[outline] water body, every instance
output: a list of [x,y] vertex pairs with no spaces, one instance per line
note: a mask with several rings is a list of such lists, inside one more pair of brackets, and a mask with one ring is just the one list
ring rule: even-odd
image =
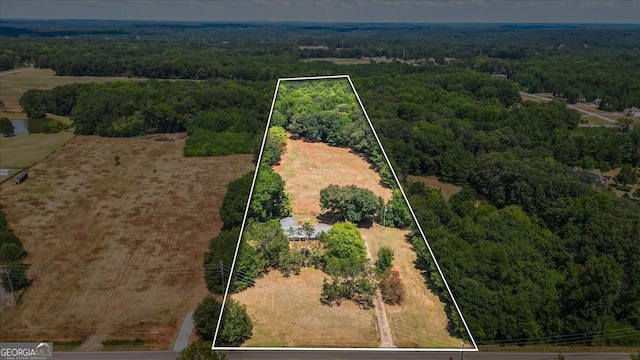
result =
[[42,119],[21,119],[11,120],[14,127],[14,135],[25,135],[38,133],[42,133],[44,125],[51,120],[43,117]]

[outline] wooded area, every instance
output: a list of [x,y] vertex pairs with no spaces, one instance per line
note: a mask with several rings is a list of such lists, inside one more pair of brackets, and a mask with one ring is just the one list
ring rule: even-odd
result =
[[[107,40],[78,25],[47,31],[35,24],[25,35],[26,24],[1,23],[0,68],[4,70],[27,65],[54,69],[58,75],[80,75],[146,77],[154,80],[105,84],[69,85],[46,91],[27,91],[20,102],[29,116],[38,117],[48,113],[70,116],[77,134],[96,134],[104,136],[136,136],[148,133],[187,131],[184,156],[206,156],[256,152],[261,142],[277,78],[349,73],[398,175],[405,179],[409,175],[433,175],[464,188],[447,202],[439,192],[416,183],[403,184],[414,210],[476,340],[481,344],[567,344],[639,346],[640,338],[640,192],[631,190],[639,177],[630,175],[640,164],[640,126],[580,127],[583,120],[566,102],[601,100],[599,108],[610,111],[640,106],[638,28],[516,29],[506,26],[444,26],[340,25],[334,27],[254,24],[237,31],[238,24],[139,28],[124,25]],[[275,110],[272,122],[300,137],[358,149],[384,174],[379,153],[371,151],[358,128],[345,128],[341,114],[351,109],[332,110],[332,97],[341,95],[340,87],[328,88],[325,98],[310,98],[290,83],[283,88],[296,99]],[[220,213],[228,230],[212,241],[205,263],[210,290],[219,293],[220,272],[227,271],[242,218],[251,180],[249,175],[230,186]],[[356,58],[379,56],[394,58],[393,62],[362,65],[338,65],[327,62],[301,62],[307,58]],[[559,98],[547,103],[523,101],[519,92],[554,92]],[[435,271],[423,242],[416,235],[411,242],[421,255],[423,269]],[[594,170],[606,170],[625,168],[622,178],[603,180]],[[239,264],[247,286],[257,270],[249,263]],[[276,206],[276,212],[253,214],[264,221],[287,212]],[[280,116],[293,108],[300,118],[286,124]],[[302,45],[324,45],[328,50],[298,48]],[[271,183],[277,192],[278,178],[265,172]],[[107,22],[92,31],[110,30]],[[404,63],[409,60],[419,60],[419,65]],[[507,79],[491,76],[504,73]]]

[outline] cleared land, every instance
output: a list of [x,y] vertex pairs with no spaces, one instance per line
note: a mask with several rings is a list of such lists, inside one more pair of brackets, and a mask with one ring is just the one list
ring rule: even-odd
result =
[[[250,155],[209,158],[182,158],[184,134],[173,134],[133,139],[120,139],[77,136],[54,154],[30,169],[29,179],[20,186],[9,182],[0,185],[2,204],[10,225],[22,240],[29,255],[25,260],[32,265],[28,273],[34,281],[18,305],[0,309],[0,337],[5,341],[20,340],[83,341],[80,350],[96,350],[104,339],[147,339],[143,347],[149,349],[170,349],[184,317],[207,293],[203,278],[202,257],[210,238],[216,235],[222,225],[218,213],[228,182],[254,169]],[[115,165],[115,155],[120,156],[120,165]]]
[[30,89],[51,89],[58,86],[76,83],[104,82],[125,81],[137,80],[124,77],[85,77],[63,76],[56,76],[53,70],[49,69],[37,69],[29,67],[0,72],[0,99],[5,105],[5,109],[0,110],[0,116],[5,116],[14,119],[20,119],[26,117],[19,105],[19,100],[23,93]]
[[[445,306],[436,295],[427,288],[424,277],[418,269],[414,266],[417,256],[409,243],[404,240],[409,231],[390,228],[383,228],[377,224],[370,228],[360,230],[375,260],[379,249],[383,246],[389,246],[394,252],[393,266],[401,275],[402,282],[405,288],[405,300],[399,305],[391,305],[385,304],[386,313],[390,324],[395,345],[401,348],[458,348],[461,342],[459,338],[452,337],[446,330],[448,320],[445,310]],[[472,348],[472,344],[464,344],[468,348]]]
[[413,60],[404,60],[397,58],[384,58],[380,57],[368,58],[308,58],[300,60],[306,62],[320,62],[324,61],[333,63],[339,65],[365,65],[373,63],[391,63],[395,61],[401,62],[409,64],[416,65],[422,64],[428,61],[430,63],[434,63],[434,58]]
[[458,186],[453,184],[442,182],[435,175],[427,176],[414,176],[412,175],[408,177],[410,181],[415,182],[419,182],[424,184],[429,187],[437,189],[441,191],[444,198],[449,199],[453,195],[457,193],[461,190],[461,186]]
[[362,310],[351,302],[343,302],[340,306],[328,307],[320,303],[323,279],[329,277],[321,271],[310,268],[303,268],[300,275],[287,278],[283,277],[280,272],[272,271],[263,278],[257,281],[255,286],[238,294],[233,295],[233,298],[247,305],[247,310],[254,324],[254,335],[242,346],[299,347],[377,347],[380,341],[374,309]]
[[[254,335],[244,346],[327,347],[378,347],[381,343],[374,310],[361,310],[348,300],[338,307],[326,307],[319,302],[323,277],[329,277],[320,271],[305,268],[299,276],[284,277],[278,272],[272,272],[256,282],[256,286],[232,297],[246,304],[254,325]],[[400,306],[385,306],[389,320],[394,343],[399,347],[460,347],[460,340],[449,336],[446,330],[448,320],[442,302],[426,287],[424,278],[414,266],[416,256],[405,239],[406,231],[388,228],[383,231],[375,225],[367,229],[360,229],[371,252],[375,257],[380,246],[391,246],[396,253],[394,265],[400,272],[407,291],[407,300]],[[285,179],[285,189],[292,198],[293,216],[310,220],[319,214],[319,190],[330,184],[348,185],[352,184],[369,189],[386,200],[390,198],[391,190],[380,186],[380,175],[372,170],[367,162],[347,149],[331,147],[323,143],[312,143],[290,139],[280,165],[273,168]]]
[[[12,168],[12,176],[21,171],[22,169],[41,161],[55,152],[74,137],[71,131],[67,131],[55,134],[36,134],[8,137],[0,137],[0,168]],[[0,183],[6,180],[9,176],[0,175]]]
[[317,216],[321,214],[320,203],[320,190],[331,184],[342,185],[356,185],[370,190],[387,201],[391,198],[391,190],[382,186],[380,182],[380,177],[362,157],[354,154],[347,148],[332,147],[323,143],[315,143],[289,139],[286,150],[282,157],[281,164],[272,168],[285,179],[285,191],[290,195],[294,214],[300,216]]

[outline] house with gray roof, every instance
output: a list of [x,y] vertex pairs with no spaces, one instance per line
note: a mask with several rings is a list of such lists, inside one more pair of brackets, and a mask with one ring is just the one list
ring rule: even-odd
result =
[[[290,240],[305,240],[307,235],[303,232],[302,227],[303,223],[291,217],[287,217],[279,220],[284,233],[288,236]],[[323,232],[329,231],[333,227],[330,225],[315,225],[313,234],[311,235],[310,239],[316,239]]]

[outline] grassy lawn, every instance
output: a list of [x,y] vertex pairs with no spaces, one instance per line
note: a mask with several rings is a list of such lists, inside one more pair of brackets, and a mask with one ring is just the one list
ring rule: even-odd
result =
[[0,168],[12,168],[12,172],[11,176],[6,176],[0,175],[0,184],[21,171],[17,168],[25,168],[33,165],[41,161],[54,153],[72,139],[74,135],[71,131],[66,131],[55,134],[34,134],[9,137],[0,137]]
[[[390,247],[394,252],[393,268],[399,272],[406,292],[404,301],[399,305],[385,305],[388,319],[390,324],[395,345],[402,348],[460,348],[461,339],[450,336],[446,329],[448,320],[445,310],[445,306],[436,295],[427,288],[424,277],[414,264],[417,257],[410,244],[404,240],[409,231],[392,228],[383,228],[377,224],[369,229],[360,229],[371,253],[375,260],[380,247],[385,246]],[[464,344],[468,348],[472,348],[472,344]]]
[[[21,239],[28,253],[29,275],[34,281],[18,305],[2,308],[0,319],[0,337],[5,341],[83,341],[77,349],[82,351],[99,350],[103,340],[145,339],[142,349],[169,349],[186,313],[194,308],[207,294],[202,267],[203,253],[209,242],[220,230],[219,210],[228,182],[254,169],[250,155],[203,158],[183,158],[184,134],[170,134],[167,141],[155,141],[157,136],[130,139],[77,136],[49,157],[29,169],[29,180],[18,186],[8,181],[0,186],[1,200],[9,225]],[[19,141],[29,137],[47,139],[56,135],[28,135],[5,139]],[[119,166],[113,161],[116,154],[121,158]]]
[[328,307],[319,303],[323,279],[329,277],[321,271],[310,268],[303,268],[300,275],[286,278],[278,271],[273,271],[257,281],[255,286],[231,297],[246,305],[254,326],[254,334],[243,346],[256,347],[377,347],[380,342],[374,309],[363,310],[350,302],[343,302],[340,306]]

